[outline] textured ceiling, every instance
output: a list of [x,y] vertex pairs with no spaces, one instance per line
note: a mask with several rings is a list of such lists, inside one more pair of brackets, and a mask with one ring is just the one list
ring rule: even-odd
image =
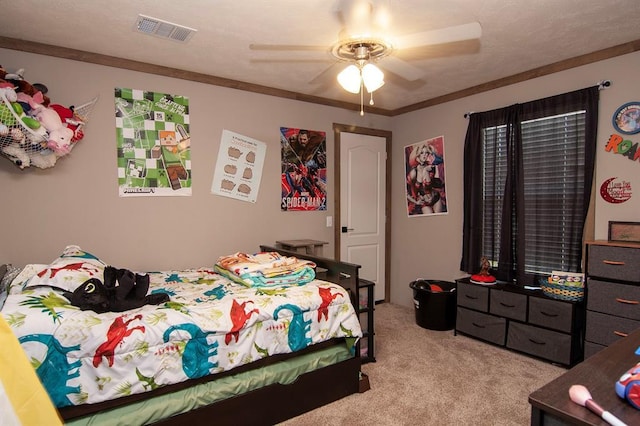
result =
[[[0,36],[38,42],[176,68],[344,102],[359,103],[359,96],[344,91],[336,83],[335,76],[345,65],[337,66],[329,53],[330,46],[337,41],[341,25],[335,13],[339,0],[203,0],[164,1],[150,0],[19,0],[3,2],[0,17]],[[375,0],[390,9],[391,19],[385,35],[391,39],[420,32],[473,22],[481,23],[482,35],[479,41],[452,43],[445,45],[394,51],[393,55],[423,70],[422,79],[409,82],[386,70],[386,85],[374,94],[376,107],[394,110],[567,59],[640,39],[640,1],[633,0]],[[134,24],[139,13],[197,29],[197,34],[186,44],[161,39],[134,31]],[[249,48],[252,43],[288,45],[326,45],[326,51],[256,51]],[[384,69],[384,58],[379,65]]]

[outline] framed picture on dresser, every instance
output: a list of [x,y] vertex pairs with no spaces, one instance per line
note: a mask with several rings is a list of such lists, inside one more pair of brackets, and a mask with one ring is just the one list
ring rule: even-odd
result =
[[640,222],[629,222],[613,221],[609,221],[608,230],[608,241],[631,242],[635,242],[640,243]]

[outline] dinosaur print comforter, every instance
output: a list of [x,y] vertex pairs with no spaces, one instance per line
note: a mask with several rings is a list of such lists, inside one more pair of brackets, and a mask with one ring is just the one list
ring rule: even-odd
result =
[[148,305],[129,311],[97,314],[92,311],[83,311],[71,305],[60,290],[42,284],[10,291],[1,313],[22,345],[56,407],[94,403],[154,389],[158,387],[229,370],[271,355],[298,351],[310,345],[336,337],[362,337],[357,315],[345,290],[338,285],[318,280],[299,286],[249,287],[236,283],[209,269],[150,273],[150,292],[167,292],[171,301],[160,305]]

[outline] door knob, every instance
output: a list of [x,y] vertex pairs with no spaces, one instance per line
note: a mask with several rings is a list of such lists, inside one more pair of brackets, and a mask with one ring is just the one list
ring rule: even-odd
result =
[[349,228],[346,226],[342,226],[341,228],[341,232],[343,233],[347,233],[348,231],[352,231],[355,229],[353,228]]

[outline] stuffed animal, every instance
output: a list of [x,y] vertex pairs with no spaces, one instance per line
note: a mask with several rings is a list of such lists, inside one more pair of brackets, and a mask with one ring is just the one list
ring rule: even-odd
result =
[[32,109],[31,113],[48,132],[48,138],[47,147],[54,151],[58,157],[64,156],[70,152],[71,148],[72,139],[74,136],[74,132],[63,123],[58,114],[54,109],[39,105]]
[[31,162],[29,155],[27,153],[19,144],[13,143],[0,149],[3,155],[7,157],[15,164],[22,169],[30,166]]
[[16,100],[21,104],[23,108],[26,113],[30,113],[31,110],[37,106],[42,104],[44,100],[42,92],[38,91],[32,96],[22,92],[16,93]]
[[0,94],[4,95],[4,96],[9,102],[13,102],[17,101],[17,94],[13,85],[10,83],[0,78]]
[[50,104],[49,108],[53,109],[57,112],[60,117],[61,121],[69,128],[73,131],[74,136],[72,138],[72,142],[75,143],[83,138],[84,134],[80,127],[83,123],[76,115],[74,110],[74,106],[66,107],[62,105],[56,104]]
[[47,90],[46,86],[38,83],[32,84],[25,80],[24,79],[24,68],[14,73],[9,73],[0,65],[0,79],[6,80],[14,86],[16,92],[25,94],[33,97],[37,92],[41,92],[43,96],[41,104],[46,107],[50,104],[50,99],[45,94]]
[[71,304],[78,307],[82,310],[91,310],[97,313],[110,312],[121,312],[137,308],[147,304],[157,305],[170,301],[167,293],[161,293],[146,295],[149,287],[149,276],[134,273],[125,269],[118,269],[108,265],[104,271],[104,285],[98,278],[92,278],[86,281],[72,293],[65,291],[64,296],[70,300]]
[[28,153],[31,165],[37,167],[41,169],[51,168],[55,165],[57,160],[57,156],[53,152],[49,150],[42,151],[32,151]]

